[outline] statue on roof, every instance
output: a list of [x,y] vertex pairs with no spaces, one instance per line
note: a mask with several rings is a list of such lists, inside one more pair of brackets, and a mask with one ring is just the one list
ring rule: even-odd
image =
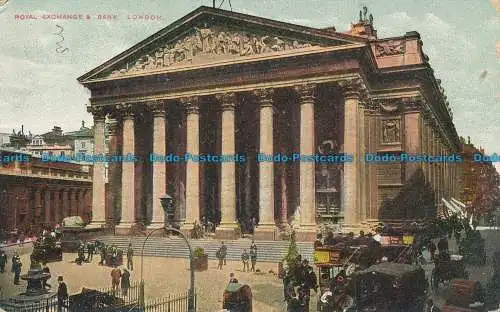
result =
[[371,13],[369,16],[369,22],[372,26],[373,22],[373,16]]
[[363,21],[362,14],[362,10],[360,10],[359,13],[359,22],[362,22]]
[[363,6],[363,20],[365,21],[367,20],[367,16],[368,10],[366,6]]

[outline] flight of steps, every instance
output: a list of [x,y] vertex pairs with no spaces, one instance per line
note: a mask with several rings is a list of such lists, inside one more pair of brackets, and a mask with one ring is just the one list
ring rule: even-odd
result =
[[[188,249],[184,241],[180,237],[173,236],[168,238],[164,237],[149,237],[144,246],[144,256],[172,257],[173,258],[188,258]],[[257,262],[269,262],[276,263],[280,262],[287,252],[289,242],[285,241],[255,241],[257,248]],[[140,256],[145,237],[115,236],[100,236],[99,240],[108,245],[114,244],[126,253],[129,244],[131,241],[135,256]],[[251,242],[249,238],[230,241],[223,241],[227,247],[227,260],[241,261],[241,254],[245,248],[248,253]],[[210,239],[199,239],[195,240],[190,240],[193,250],[198,247],[203,248],[208,255],[209,260],[216,260],[216,252],[222,243],[218,240]],[[297,242],[297,246],[303,259],[307,259],[312,263],[313,243],[307,243]]]

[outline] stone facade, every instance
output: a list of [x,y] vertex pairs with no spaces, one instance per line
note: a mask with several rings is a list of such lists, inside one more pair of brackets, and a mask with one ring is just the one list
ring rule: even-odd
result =
[[[456,170],[453,164],[387,162],[375,164],[365,162],[365,153],[453,154],[461,149],[447,100],[429,65],[418,32],[410,32],[401,37],[378,39],[371,19],[362,18],[348,33],[336,32],[334,28],[316,29],[205,7],[201,7],[78,79],[91,93],[89,110],[95,117],[95,142],[102,142],[104,118],[108,115],[117,121],[116,140],[109,149],[110,154],[137,155],[137,162],[117,163],[109,181],[113,206],[104,216],[104,184],[99,167],[94,167],[93,212],[97,225],[112,215],[124,232],[138,221],[154,226],[162,223],[163,216],[158,199],[165,192],[173,195],[180,210],[178,216],[184,230],[189,230],[194,222],[206,217],[218,224],[216,232],[219,237],[232,238],[238,235],[238,222],[255,216],[259,222],[255,235],[260,238],[276,239],[276,225],[291,218],[298,227],[298,239],[313,240],[319,223],[326,219],[343,222],[345,231],[369,228],[381,220],[398,221],[436,215],[442,197],[449,198],[457,193],[455,186]],[[150,162],[150,153],[162,155],[202,154],[246,156],[246,162]],[[330,163],[310,161],[268,162],[254,161],[259,153],[267,155],[348,155],[352,161]]]
[[[79,216],[88,221],[92,218],[91,212],[92,194],[92,177],[91,166],[72,163],[44,162],[38,157],[16,151],[0,150],[0,156],[3,161],[0,165],[0,228],[5,230],[34,231],[45,225],[51,226],[61,222],[64,217],[73,216]],[[12,159],[7,163],[5,159]]]

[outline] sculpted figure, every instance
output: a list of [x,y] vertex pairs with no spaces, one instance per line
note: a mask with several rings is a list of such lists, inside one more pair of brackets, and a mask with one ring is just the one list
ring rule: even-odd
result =
[[383,133],[383,138],[384,142],[398,142],[399,140],[399,129],[396,121],[392,120],[388,120],[384,122]]
[[241,56],[250,55],[254,54],[254,51],[251,40],[250,39],[248,36],[244,36],[242,40],[243,40],[243,45],[241,50],[240,53]]
[[216,45],[216,53],[219,54],[227,54],[228,52],[228,47],[226,43],[226,35],[224,32],[220,32],[217,38]]
[[237,34],[236,34],[231,38],[229,52],[232,54],[239,54],[240,52],[240,47],[241,39],[239,35]]
[[163,66],[169,66],[173,64],[174,62],[174,54],[173,50],[170,46],[166,46],[163,50]]
[[213,45],[214,38],[214,34],[212,30],[209,28],[205,27],[200,29],[196,28],[196,29],[199,33],[202,48],[201,48],[203,52],[214,52],[214,43]]
[[257,53],[259,54],[267,52],[270,49],[265,41],[265,40],[269,38],[268,36],[264,36],[260,38],[260,39],[257,43]]
[[284,49],[284,41],[278,38],[279,37],[274,37],[274,45],[272,45],[271,49],[274,51],[283,51]]

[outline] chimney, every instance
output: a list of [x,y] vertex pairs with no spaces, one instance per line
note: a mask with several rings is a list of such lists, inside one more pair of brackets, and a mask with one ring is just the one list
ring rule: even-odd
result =
[[470,141],[470,136],[468,136],[468,143],[466,143],[470,145],[471,144]]
[[21,134],[24,134],[24,125],[22,125]]
[[363,9],[359,13],[359,20],[356,24],[351,24],[351,29],[347,33],[347,34],[359,36],[364,37],[371,39],[377,39],[377,32],[373,26],[373,17],[371,13],[367,18],[368,11],[367,7],[363,5]]
[[85,128],[85,123],[83,119],[82,122],[82,128]]

